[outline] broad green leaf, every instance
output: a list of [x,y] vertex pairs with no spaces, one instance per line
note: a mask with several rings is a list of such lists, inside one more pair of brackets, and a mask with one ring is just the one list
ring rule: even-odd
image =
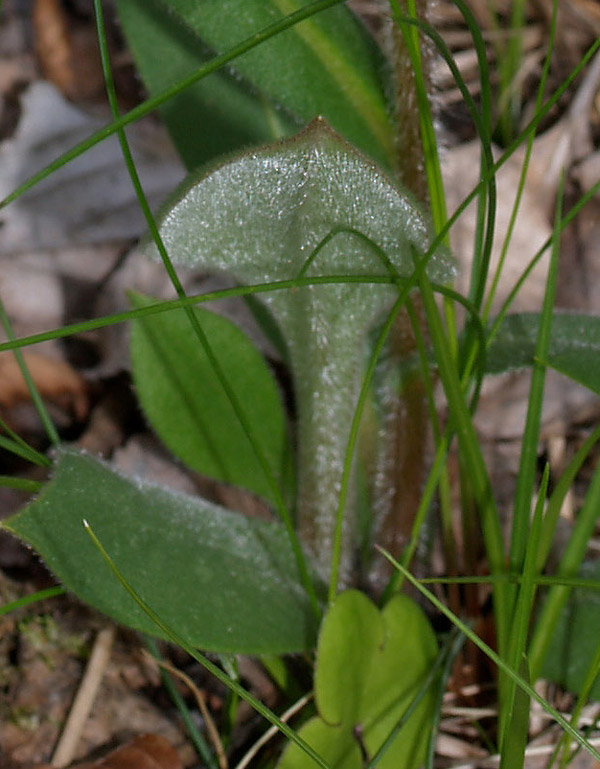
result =
[[[568,313],[557,313],[553,318],[547,364],[552,368],[594,391],[600,394],[600,317]],[[506,317],[487,352],[486,371],[491,374],[497,374],[521,368],[530,367],[533,363],[539,323],[539,314],[522,313],[510,315]]]
[[[567,690],[578,694],[583,686],[592,662],[595,658],[600,640],[600,591],[593,589],[574,588],[563,610],[558,624],[552,636],[541,671],[541,677],[563,686]],[[583,564],[579,576],[583,579],[596,581],[600,580],[600,563],[596,561]],[[598,678],[591,691],[590,695],[593,700],[600,701],[600,678]]]
[[363,698],[367,691],[373,671],[372,664],[375,656],[379,656],[387,642],[387,629],[380,613],[374,604],[360,592],[348,591],[340,595],[327,615],[319,635],[318,654],[315,677],[315,694],[320,715],[329,725],[348,724],[357,721]]
[[[214,107],[235,124],[237,131],[263,130],[265,121],[276,119],[282,108],[289,117],[282,119],[280,127],[289,132],[293,120],[304,123],[322,115],[347,139],[380,162],[391,166],[395,155],[394,136],[382,78],[385,67],[382,55],[365,29],[346,8],[340,5],[318,14],[265,42],[234,62],[234,71],[255,89],[255,105],[248,89],[230,82],[220,97],[218,85],[208,85],[202,126],[211,120]],[[203,45],[196,43],[196,51],[222,53],[241,41],[308,4],[308,0],[201,0],[164,0],[160,3],[152,0],[154,19],[169,16],[168,25],[177,32],[170,37],[178,49],[174,57],[182,60],[179,74],[192,61],[185,52],[186,42],[198,37]],[[153,93],[161,85],[160,75],[155,73],[156,63],[169,59],[171,46],[159,29],[154,41],[162,46],[153,50],[143,37],[157,32],[158,23],[141,10],[148,0],[120,0],[118,6],[143,74],[153,79],[148,84]],[[181,113],[175,118],[172,113],[169,119],[181,122],[186,120],[185,109],[177,108]],[[279,111],[275,114],[265,109],[266,99]],[[244,128],[245,113],[250,116],[251,129]],[[188,122],[188,131],[196,133],[198,125]],[[268,125],[262,141],[273,137]],[[218,130],[218,124],[209,128],[210,134]],[[156,55],[157,50],[170,51],[161,56]],[[235,112],[241,98],[242,112]],[[239,148],[240,142],[231,145],[231,149]],[[130,9],[132,3],[138,6],[137,10]]]
[[157,636],[161,633],[117,580],[82,525],[85,518],[120,571],[145,602],[189,644],[209,651],[257,654],[277,654],[307,650],[315,645],[318,621],[298,578],[294,557],[283,526],[238,515],[210,503],[122,477],[104,463],[73,450],[61,450],[52,480],[36,500],[1,525],[34,547],[61,582],[80,598],[125,625]]
[[[436,659],[437,643],[429,622],[415,602],[405,595],[395,595],[381,613],[365,595],[357,591],[348,591],[339,596],[326,615],[319,634],[315,680],[315,696],[319,715],[308,722],[298,733],[335,769],[361,769],[377,752],[396,725],[419,690]],[[380,769],[412,769],[423,761],[427,744],[427,728],[432,722],[435,692],[429,690],[376,766]],[[312,764],[296,745],[288,745],[279,764],[279,769],[304,769]]]
[[[322,121],[316,121],[293,139],[241,156],[184,185],[161,219],[160,232],[172,260],[190,267],[230,272],[240,283],[253,284],[292,279],[303,273],[308,277],[322,276],[411,275],[413,268],[413,251],[424,252],[430,241],[426,220],[410,196],[383,172],[348,145]],[[299,432],[299,533],[315,554],[322,574],[330,567],[332,539],[349,431],[358,397],[365,340],[370,327],[389,309],[398,294],[395,286],[365,282],[318,285],[259,294],[282,329],[288,349],[296,389]],[[433,279],[444,281],[453,275],[452,262],[441,252],[429,262],[428,273]],[[151,243],[147,252],[156,258],[156,247]]]
[[[157,433],[171,451],[191,468],[207,476],[246,488],[273,502],[273,491],[232,406],[184,311],[176,310],[134,321],[131,339],[132,371],[138,397],[146,415]],[[276,479],[282,484],[290,467],[290,448],[287,437],[286,422],[277,386],[265,361],[244,333],[228,319],[203,309],[196,309],[196,315],[226,378],[234,392],[255,438],[259,443]],[[135,308],[151,304],[156,300],[133,293],[130,297]]]
[[[192,169],[215,157],[239,148],[268,141],[297,129],[301,121],[270,105],[266,97],[229,71],[221,70],[202,80],[165,104],[161,109],[161,114],[180,154],[187,167]],[[163,3],[156,0],[118,0],[119,17],[135,59],[137,67],[151,95],[155,95],[190,74],[214,55],[193,31]]]

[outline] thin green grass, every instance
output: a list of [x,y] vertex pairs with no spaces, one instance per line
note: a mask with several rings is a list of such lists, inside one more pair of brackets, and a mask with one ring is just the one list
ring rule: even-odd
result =
[[544,518],[544,523],[538,543],[538,558],[536,566],[538,571],[542,571],[546,564],[550,553],[558,520],[563,503],[568,491],[571,489],[577,475],[591,451],[600,439],[600,425],[592,431],[575,454],[557,482],[548,502]]
[[51,462],[47,457],[31,447],[16,433],[10,427],[5,421],[0,418],[0,428],[7,436],[0,436],[0,448],[4,449],[36,465],[43,467],[51,467]]
[[[424,585],[492,585],[498,582],[503,582],[520,585],[525,577],[521,574],[511,574],[507,572],[502,574],[479,576],[448,576],[422,577],[419,581]],[[537,574],[533,579],[536,585],[544,587],[555,586],[561,586],[585,590],[600,591],[600,580],[594,580],[578,577]]]
[[[452,424],[457,436],[459,447],[470,473],[470,479],[478,507],[489,566],[491,573],[501,573],[505,571],[503,538],[500,526],[500,519],[493,497],[490,480],[485,465],[470,413],[456,367],[449,353],[446,336],[434,297],[431,285],[421,267],[418,263],[417,270],[419,274],[419,285],[440,377],[446,395]],[[503,583],[497,583],[494,590],[497,624],[498,644],[503,653],[506,648],[508,637],[508,593]]]
[[[516,223],[524,188],[535,135],[530,133],[525,146],[525,153],[515,199],[502,249],[496,270],[490,288],[483,315],[484,323],[488,319],[509,248]],[[551,64],[552,55],[554,50],[556,35],[558,0],[554,0],[546,55],[536,98],[535,113],[541,108]]]
[[[495,174],[491,174],[478,194],[478,203],[477,224],[474,243],[469,294],[469,299],[479,310],[482,305],[488,273],[493,243],[497,203],[496,194]],[[481,98],[480,121],[476,124],[481,145],[481,177],[484,178],[494,164],[491,148],[491,99],[490,75],[484,41],[478,24],[472,12],[463,0],[457,0],[457,4],[469,29],[476,52],[480,72]]]
[[[430,376],[429,363],[417,319],[414,320],[413,327],[420,356],[421,371],[425,385],[436,444],[436,453],[414,519],[408,543],[401,559],[404,567],[408,568],[416,552],[421,532],[435,495],[443,476],[448,450],[454,435],[453,427],[450,423],[442,434],[439,427],[437,414],[435,410],[433,387]],[[475,309],[468,300],[446,287],[436,287],[436,291],[442,294],[445,299],[449,299],[461,305],[473,318],[479,345],[479,349],[483,357],[480,364],[485,365],[485,331],[480,323]],[[402,576],[396,571],[383,593],[382,604],[396,591],[402,586]],[[463,376],[463,388],[468,380]]]
[[[343,284],[381,284],[394,285],[398,280],[388,276],[376,275],[326,275],[290,279],[223,289],[201,294],[191,295],[183,299],[177,299],[158,301],[150,305],[63,326],[0,343],[0,352],[18,349],[57,339],[78,335],[86,332],[105,328],[177,309],[214,302],[225,299],[300,288],[308,286]],[[434,284],[436,290],[442,291],[445,287]],[[401,278],[403,282],[414,281],[414,278]]]
[[518,80],[518,73],[522,63],[522,39],[524,28],[525,18],[526,0],[513,0],[511,5],[510,26],[510,34],[506,45],[498,48],[500,62],[499,63],[500,85],[499,107],[500,111],[499,132],[506,142],[514,136],[515,128],[518,124],[521,108],[521,92]]
[[418,690],[413,698],[406,708],[401,717],[391,730],[371,759],[367,764],[366,769],[375,769],[383,758],[389,749],[401,730],[406,724],[430,688],[435,686],[439,686],[440,675],[446,666],[447,660],[452,654],[454,638],[451,636],[439,653],[434,663],[421,683]]
[[10,602],[6,603],[0,607],[0,616],[11,613],[25,607],[44,600],[65,594],[66,590],[60,586],[56,586],[39,591]]
[[582,507],[579,512],[569,540],[567,544],[555,574],[558,583],[549,590],[537,620],[530,644],[529,653],[531,671],[533,679],[539,676],[548,647],[563,608],[571,592],[570,584],[560,585],[561,580],[565,577],[576,577],[584,558],[597,521],[600,508],[600,466],[595,470]]
[[16,476],[0,475],[0,486],[17,490],[33,493],[39,492],[43,487],[43,483],[31,479],[15,477]]
[[[600,641],[599,641],[585,678],[575,704],[572,710],[570,721],[574,728],[578,728],[578,723],[584,707],[587,703],[594,685],[600,673]],[[562,753],[559,768],[564,769],[574,757],[569,744],[568,736],[564,734],[558,746],[558,751]]]
[[522,568],[530,532],[529,527],[530,513],[537,468],[537,452],[541,423],[541,418],[546,372],[546,366],[539,362],[547,358],[550,341],[552,317],[554,308],[558,271],[558,260],[560,245],[560,224],[562,212],[562,184],[558,197],[551,255],[540,322],[528,402],[528,409],[522,443],[522,448],[514,504],[509,559],[510,571],[519,572]]
[[[546,465],[540,485],[530,530],[520,571],[522,578],[519,584],[512,615],[511,634],[507,657],[508,665],[515,670],[519,669],[522,660],[527,660],[527,645],[536,589],[535,577],[537,548],[537,543],[542,529],[544,508],[550,473],[549,465]],[[515,735],[522,736],[523,724],[515,723],[515,716],[519,704],[515,681],[510,681],[500,691],[504,697],[499,709],[501,720],[499,726],[503,759],[505,750],[514,762],[516,756],[515,743]],[[526,722],[524,726],[526,736],[529,719],[528,712],[520,714]]]
[[[50,441],[54,446],[58,446],[60,442],[60,438],[52,420],[41,397],[34,381],[29,371],[23,356],[19,347],[15,347],[13,353],[17,362],[19,369],[28,389],[33,404],[36,410],[42,425]],[[14,335],[11,323],[2,301],[0,299],[0,322],[8,339],[14,341]]]
[[438,687],[438,700],[434,711],[435,715],[432,725],[425,765],[426,769],[433,769],[434,765],[438,728],[442,717],[442,712],[443,700],[446,689],[446,685],[452,673],[453,667],[467,637],[454,627],[449,636],[446,646],[446,654],[440,677],[440,683]]

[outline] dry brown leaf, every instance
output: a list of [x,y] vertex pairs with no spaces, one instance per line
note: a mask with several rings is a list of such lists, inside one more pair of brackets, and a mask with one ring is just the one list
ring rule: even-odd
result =
[[[33,190],[2,211],[0,233],[0,254],[9,256],[95,244],[122,246],[127,239],[139,237],[147,227],[125,166],[117,137],[113,135],[62,168]],[[30,84],[20,96],[21,116],[12,137],[0,143],[0,196],[8,195],[20,184],[92,133],[105,125],[103,109],[85,111],[64,99],[61,93],[51,83],[37,80]],[[135,125],[129,138],[135,163],[151,207],[155,209],[183,178],[183,169],[165,130],[151,117]]]
[[[545,205],[535,173],[546,157],[540,158],[541,151],[545,145],[542,137],[536,140],[530,164],[530,171],[524,188],[519,211],[493,303],[492,312],[497,312],[537,249],[549,238],[551,231]],[[454,211],[479,181],[479,146],[476,141],[454,147],[442,159],[444,179],[447,196],[448,211]],[[497,210],[494,242],[491,258],[491,275],[498,264],[509,227],[523,161],[522,153],[516,153],[499,171],[496,178],[497,190]],[[477,227],[477,203],[473,201],[454,225],[450,234],[452,248],[459,264],[459,275],[455,287],[464,295],[468,294],[474,240]],[[511,306],[511,311],[537,311],[541,306],[544,294],[547,265],[546,255],[532,271]]]
[[[79,421],[83,421],[88,413],[89,407],[86,382],[68,363],[26,350],[23,355],[28,370],[41,396],[51,402],[71,410]],[[10,409],[19,404],[30,400],[30,394],[16,359],[11,352],[0,353],[0,409]]]
[[[84,762],[73,765],[71,769],[183,769],[183,765],[176,750],[164,737],[156,734],[142,734],[111,752],[103,758],[93,762]],[[33,767],[31,769],[52,769],[51,764],[44,764]]]
[[36,52],[42,69],[46,78],[60,89],[65,97],[72,100],[86,100],[103,93],[104,83],[95,29],[93,25],[74,25],[60,0],[35,0],[32,11],[32,25],[34,33]]
[[156,734],[146,734],[138,736],[128,743],[118,748],[99,761],[88,763],[77,764],[73,769],[184,769],[176,751],[164,737]]

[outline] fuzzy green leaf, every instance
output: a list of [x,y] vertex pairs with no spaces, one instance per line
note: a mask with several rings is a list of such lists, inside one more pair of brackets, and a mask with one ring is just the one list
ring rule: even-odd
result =
[[80,598],[125,625],[157,636],[161,633],[120,584],[83,527],[85,518],[127,581],[166,624],[173,627],[188,644],[210,651],[257,654],[276,654],[303,651],[314,647],[318,621],[297,575],[294,556],[284,528],[278,524],[251,519],[203,501],[124,478],[98,460],[72,450],[62,450],[53,477],[37,500],[1,524],[36,549],[61,582]]
[[[339,596],[325,617],[319,635],[315,680],[315,695],[319,716],[308,722],[298,733],[335,769],[359,769],[364,766],[364,751],[369,760],[376,754],[419,690],[436,659],[437,643],[430,625],[418,605],[405,595],[395,595],[381,612],[359,591],[348,591]],[[427,743],[426,729],[431,722],[435,693],[429,690],[376,766],[382,769],[408,769],[419,766],[423,760]],[[289,745],[281,759],[278,769],[305,769],[311,763],[296,745]]]
[[[319,115],[325,117],[346,138],[380,162],[391,166],[394,156],[393,131],[382,83],[383,57],[364,27],[341,5],[320,13],[267,41],[234,62],[234,70],[245,82],[235,82],[228,73],[210,82],[209,78],[182,100],[181,96],[165,113],[175,137],[187,156],[197,162],[206,152],[199,146],[196,152],[189,145],[191,133],[197,143],[205,142],[204,131],[215,149],[232,142],[228,149],[235,149],[252,140],[267,141],[274,137],[274,129],[281,135]],[[222,53],[257,32],[308,4],[306,0],[176,0],[120,0],[117,6],[142,73],[153,94],[179,77],[190,72],[212,53]],[[195,116],[203,118],[201,123],[192,122]],[[169,54],[157,56],[159,50]]]
[[[192,177],[181,189],[160,220],[160,234],[173,262],[190,267],[229,272],[237,281],[250,285],[305,276],[409,276],[413,270],[413,252],[423,253],[431,242],[426,220],[407,192],[319,120],[291,139],[236,158],[199,177]],[[315,555],[322,575],[330,568],[333,531],[350,426],[357,403],[366,335],[376,320],[388,311],[398,294],[397,286],[365,282],[310,286],[259,294],[279,325],[286,342],[296,388],[299,434],[299,489],[298,518],[300,535]],[[444,251],[430,259],[427,272],[435,280],[445,281],[453,275],[453,264]],[[156,247],[150,243],[146,251],[156,259]]]
[[[600,317],[568,313],[558,313],[553,317],[547,365],[595,392],[600,394]],[[530,313],[508,315],[501,325],[498,333],[488,349],[486,367],[487,373],[497,374],[516,369],[529,367],[533,364],[539,323],[539,315]]]
[[[246,488],[274,503],[273,491],[232,406],[184,311],[175,310],[137,320],[133,324],[131,343],[132,371],[138,397],[146,415],[157,433],[171,451],[191,468],[207,476]],[[251,430],[280,485],[289,477],[290,454],[285,417],[276,383],[263,358],[244,333],[228,319],[203,309],[196,309],[195,313],[211,347],[245,415]],[[131,299],[135,308],[151,304],[156,300],[133,293]]]

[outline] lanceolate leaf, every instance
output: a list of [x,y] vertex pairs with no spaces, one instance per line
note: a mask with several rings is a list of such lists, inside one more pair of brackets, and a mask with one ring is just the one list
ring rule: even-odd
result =
[[210,503],[123,478],[98,460],[70,449],[61,451],[52,481],[46,487],[38,499],[1,525],[33,546],[63,584],[80,598],[125,625],[157,636],[161,633],[120,584],[83,527],[82,519],[86,519],[125,578],[150,607],[189,644],[210,651],[262,654],[297,652],[314,647],[318,621],[297,575],[294,556],[282,525],[242,517]]
[[[300,121],[270,104],[268,98],[232,72],[221,70],[202,80],[165,104],[161,109],[163,119],[186,166],[192,169],[211,159],[240,147],[267,142],[298,129]],[[133,53],[137,67],[150,93],[155,95],[193,72],[214,55],[191,28],[165,4],[156,0],[118,0],[119,17]]]
[[[600,394],[600,318],[581,314],[559,313],[553,316],[547,364],[551,367],[592,390]],[[493,374],[531,366],[533,363],[539,324],[539,315],[524,313],[507,316],[487,352],[487,372]]]
[[[131,354],[134,380],[141,405],[155,430],[172,452],[194,470],[213,478],[246,488],[275,503],[273,490],[231,403],[184,312],[177,310],[135,321],[131,338]],[[262,356],[242,331],[228,319],[203,309],[196,309],[196,314],[206,337],[258,443],[277,483],[285,495],[291,461],[285,418],[276,383]],[[137,307],[150,304],[155,300],[132,293],[132,303]]]
[[[340,5],[318,14],[258,46],[235,62],[234,69],[254,90],[255,105],[249,88],[231,82],[220,92],[216,83],[205,90],[194,91],[195,97],[204,102],[203,123],[211,136],[217,132],[222,116],[233,122],[234,130],[226,129],[231,138],[262,130],[270,119],[280,123],[278,129],[288,134],[291,127],[290,119],[265,110],[264,100],[303,124],[320,115],[324,117],[347,139],[380,162],[390,166],[394,157],[393,132],[382,81],[383,58],[366,31],[346,8]],[[162,45],[163,33],[157,18],[166,19],[172,41],[177,40],[179,65],[178,74],[198,56],[197,51],[221,53],[272,23],[307,5],[307,0],[189,0],[119,0],[118,7],[142,72],[152,92],[165,83],[155,66],[164,62],[149,38]],[[171,114],[169,119],[176,124],[187,120],[181,101],[178,115]],[[188,46],[195,36],[202,41],[190,55]],[[273,131],[269,126],[261,141],[273,138]],[[150,12],[143,10],[148,1],[155,8]],[[243,142],[231,143],[230,150],[239,147]],[[244,118],[246,111],[250,119],[247,129]],[[190,130],[196,134],[198,126],[190,124]],[[217,122],[211,126],[213,108]],[[242,99],[242,112],[236,112]]]

